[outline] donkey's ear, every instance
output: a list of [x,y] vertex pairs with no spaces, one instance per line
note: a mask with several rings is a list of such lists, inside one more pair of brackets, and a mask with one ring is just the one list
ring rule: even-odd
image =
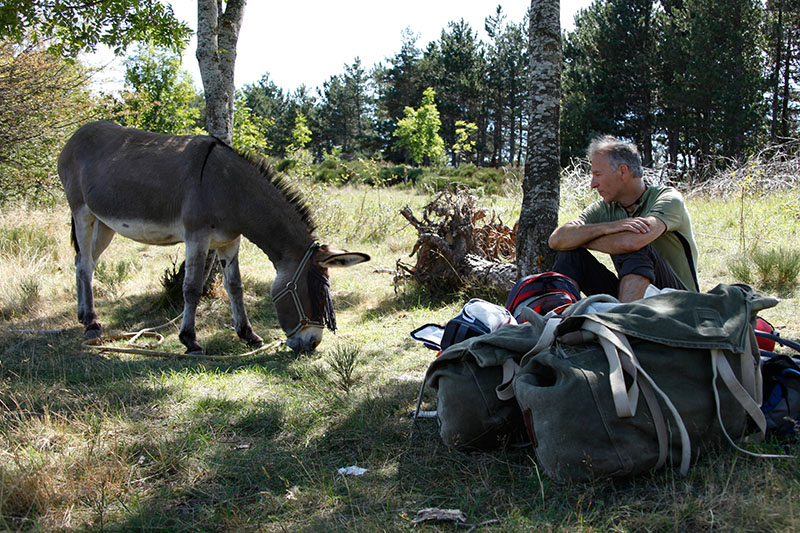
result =
[[330,267],[348,267],[371,260],[370,256],[364,253],[356,252],[350,252],[343,250],[330,249],[326,244],[319,249],[315,258],[315,263],[319,266],[327,268]]

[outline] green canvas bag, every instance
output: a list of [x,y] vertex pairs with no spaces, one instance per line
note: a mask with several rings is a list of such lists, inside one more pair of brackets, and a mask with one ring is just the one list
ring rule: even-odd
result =
[[518,362],[530,351],[540,337],[545,326],[545,320],[528,308],[521,317],[528,323],[506,325],[491,333],[471,338],[451,346],[442,352],[429,366],[422,387],[431,387],[437,391],[437,415],[440,437],[445,444],[461,449],[493,449],[527,441],[521,412],[516,401],[510,396],[506,399],[499,399],[495,389],[504,381],[503,365],[508,361]]
[[775,305],[777,300],[759,295],[744,285],[720,285],[707,293],[676,291],[621,305],[605,312],[567,316],[556,328],[557,341],[549,348],[524,357],[513,381],[513,393],[519,405],[540,467],[550,477],[561,480],[578,480],[609,476],[628,476],[668,464],[679,465],[682,473],[687,472],[691,460],[718,442],[742,437],[747,430],[747,417],[754,419],[762,436],[765,422],[759,407],[761,402],[759,354],[751,323],[758,311]]

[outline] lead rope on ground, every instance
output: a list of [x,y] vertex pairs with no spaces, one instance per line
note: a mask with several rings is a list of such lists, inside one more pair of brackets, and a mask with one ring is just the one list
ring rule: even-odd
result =
[[[193,354],[160,351],[151,349],[163,343],[164,337],[155,331],[172,325],[183,317],[183,312],[176,317],[161,325],[145,328],[135,332],[122,333],[117,335],[86,340],[81,343],[81,347],[102,352],[110,352],[143,355],[152,357],[183,358]],[[265,350],[279,346],[285,341],[279,340],[266,344],[242,354],[220,355],[213,355],[203,354],[199,356],[205,359],[214,360],[224,360],[242,358],[250,356]],[[135,344],[135,341],[143,337],[155,338],[156,342],[145,347]],[[125,348],[101,344],[126,339],[131,348]]]

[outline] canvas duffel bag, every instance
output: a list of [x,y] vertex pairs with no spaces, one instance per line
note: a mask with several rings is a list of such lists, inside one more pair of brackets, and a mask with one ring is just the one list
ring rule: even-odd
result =
[[512,397],[499,399],[496,390],[503,380],[503,364],[509,361],[519,362],[525,354],[529,353],[546,327],[546,320],[528,308],[522,315],[527,322],[523,324],[510,324],[490,333],[466,339],[445,349],[430,365],[422,385],[435,389],[437,394],[437,415],[440,437],[446,445],[462,449],[492,449],[525,442],[527,438],[518,404]]
[[617,306],[602,313],[577,314],[564,318],[556,330],[557,341],[548,349],[521,359],[521,368],[513,379],[513,391],[519,406],[540,467],[550,477],[562,480],[631,475],[667,464],[680,465],[682,474],[688,470],[690,461],[711,445],[743,436],[750,416],[763,436],[765,422],[759,407],[761,402],[759,354],[752,327],[756,312],[776,304],[777,300],[756,294],[745,285],[720,285],[707,293],[676,291]]

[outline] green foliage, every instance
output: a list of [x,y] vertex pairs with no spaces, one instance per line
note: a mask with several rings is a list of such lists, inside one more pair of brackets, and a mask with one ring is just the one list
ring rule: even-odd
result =
[[34,254],[49,250],[55,250],[56,240],[53,236],[38,228],[29,226],[9,226],[0,228],[0,254],[10,256],[12,255],[21,257],[27,254]]
[[425,160],[438,162],[443,154],[444,148],[444,142],[438,133],[441,125],[439,114],[435,102],[435,91],[429,87],[424,91],[420,107],[416,109],[405,107],[405,117],[398,122],[397,129],[393,132],[399,146],[408,150],[409,156],[418,166]]
[[456,142],[452,147],[455,157],[459,159],[467,154],[472,153],[475,147],[476,142],[475,135],[478,128],[476,124],[463,121],[456,121]]
[[323,85],[314,120],[314,147],[317,153],[330,150],[337,146],[349,157],[356,157],[359,153],[371,155],[374,153],[375,120],[372,81],[357,57],[352,65],[346,65],[344,74],[330,77]]
[[325,359],[333,371],[336,377],[336,387],[348,394],[357,381],[355,374],[357,367],[362,363],[363,355],[361,350],[357,345],[349,344],[339,343],[327,354]]
[[267,151],[269,147],[266,131],[272,124],[269,119],[259,116],[252,111],[247,105],[246,100],[241,93],[237,93],[237,97],[234,114],[233,139],[233,143],[234,149],[243,151],[256,150],[263,153]]
[[10,38],[20,42],[33,38],[34,42],[49,41],[54,52],[75,58],[80,52],[93,51],[98,44],[106,44],[118,53],[135,41],[149,41],[159,46],[170,47],[177,51],[183,47],[191,32],[188,26],[176,20],[171,6],[156,0],[52,0],[4,0],[0,7],[0,39]]
[[732,257],[727,268],[736,281],[751,284],[765,291],[781,295],[791,295],[798,286],[798,275],[800,275],[800,251],[792,249],[780,247],[767,249],[756,248],[746,256],[738,255]]
[[93,99],[89,91],[89,72],[78,64],[66,61],[37,46],[20,46],[3,39],[0,43],[0,205],[16,200],[25,200],[31,203],[51,203],[60,186],[56,171],[56,157],[73,130],[90,116]]
[[312,131],[308,128],[306,116],[301,113],[298,113],[295,119],[295,125],[292,131],[292,143],[290,146],[290,151],[295,151],[301,149],[305,149],[307,145],[312,139]]
[[517,183],[521,181],[521,170],[495,169],[475,166],[475,164],[463,164],[456,168],[452,167],[441,168],[438,172],[429,174],[420,180],[421,186],[435,190],[449,189],[453,190],[460,187],[469,189],[479,194],[490,195],[499,195],[509,190],[509,183]]
[[753,274],[750,263],[747,258],[739,254],[737,254],[729,259],[728,270],[735,280],[742,283],[752,284],[753,280]]
[[122,260],[112,264],[104,261],[99,262],[95,267],[94,277],[99,284],[101,291],[111,297],[116,298],[122,295],[124,291],[122,286],[139,267],[133,260]]
[[797,287],[800,270],[800,251],[792,249],[786,249],[781,247],[764,250],[757,248],[750,254],[757,274],[757,284],[762,288],[768,291],[773,291],[779,294],[789,294]]
[[184,134],[194,132],[200,120],[200,111],[194,104],[197,97],[190,74],[181,67],[182,63],[181,54],[165,49],[159,49],[150,44],[140,44],[134,54],[125,59],[125,85],[122,95],[123,103],[118,108],[118,120],[124,125],[155,132],[170,134]]

